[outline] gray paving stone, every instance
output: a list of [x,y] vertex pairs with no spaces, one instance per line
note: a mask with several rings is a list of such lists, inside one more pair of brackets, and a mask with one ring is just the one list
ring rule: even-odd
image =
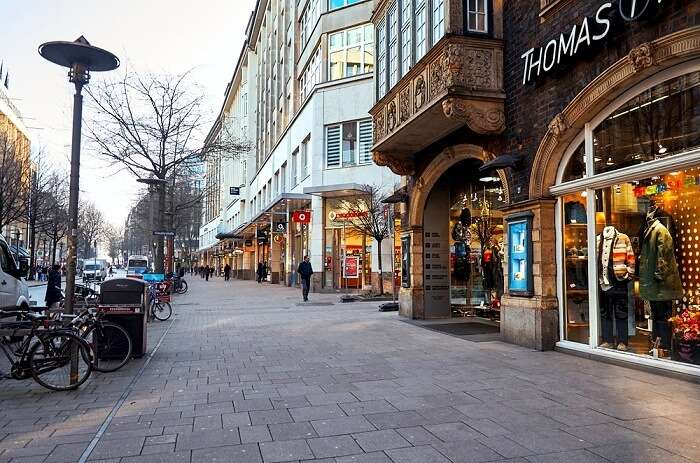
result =
[[323,405],[357,402],[357,398],[351,394],[347,392],[341,392],[337,393],[328,393],[306,394],[306,398],[312,406]]
[[467,439],[463,440],[448,442],[434,446],[434,448],[447,457],[454,463],[478,463],[497,460],[501,458],[501,456],[488,447],[475,440]]
[[166,434],[168,435],[151,436],[146,438],[145,445],[151,445],[164,444],[175,443],[177,438],[177,434]]
[[283,408],[299,408],[311,406],[305,396],[297,396],[295,397],[287,397],[276,399],[270,399],[274,409]]
[[273,439],[274,440],[290,440],[312,438],[319,436],[309,422],[299,422],[297,423],[291,423],[273,424],[268,426]]
[[232,427],[250,425],[251,423],[248,411],[238,413],[229,413],[221,415],[223,427],[229,429]]
[[78,443],[76,444],[65,444],[57,445],[51,453],[46,457],[45,462],[50,463],[72,463],[78,460],[88,445],[87,443]]
[[444,442],[472,439],[478,438],[482,435],[462,422],[457,423],[449,423],[433,425],[427,425],[423,427]]
[[289,412],[295,421],[309,421],[321,419],[329,419],[342,417],[346,416],[342,409],[336,404],[333,405],[315,406],[296,408],[289,409]]
[[477,440],[504,457],[509,458],[514,458],[532,455],[534,452],[510,439],[506,436],[493,436],[491,437],[483,437],[477,438]]
[[236,412],[241,412],[263,410],[269,410],[273,408],[269,398],[259,398],[258,399],[240,400],[234,400],[234,407]]
[[349,417],[312,421],[311,423],[318,435],[323,437],[328,436],[357,433],[367,431],[375,430],[374,426],[362,416],[352,416],[354,417]]
[[266,425],[253,425],[251,426],[243,426],[238,428],[240,435],[241,443],[245,444],[247,443],[264,442],[273,440],[271,436]]
[[249,412],[252,425],[265,424],[272,424],[287,423],[294,422],[287,409],[273,409],[275,410],[253,411]]
[[434,444],[440,444],[442,441],[422,427],[418,426],[417,427],[401,428],[395,429],[400,435],[414,446],[418,446]]
[[257,444],[242,444],[244,445],[225,446],[208,449],[192,450],[192,463],[222,463],[226,462],[245,463],[262,463],[262,458]]
[[166,444],[144,445],[140,455],[147,455],[163,453],[170,453],[174,452],[175,448],[175,444],[174,443],[170,444]]
[[362,433],[353,434],[353,437],[366,453],[410,446],[412,445],[398,433],[394,430],[381,430],[379,431],[373,431]]
[[239,433],[237,428],[233,429],[193,432],[178,434],[176,446],[176,450],[180,451],[196,449],[201,449],[218,446],[240,444]]
[[292,440],[288,441],[277,441],[260,443],[259,446],[264,463],[273,463],[300,460],[306,460],[314,458],[314,456],[305,440]]
[[320,458],[337,457],[362,453],[362,449],[357,444],[353,438],[349,436],[339,436],[335,437],[327,437],[308,439],[306,440],[316,458]]
[[580,449],[593,445],[584,440],[562,431],[552,430],[538,430],[518,433],[507,436],[511,439],[536,453],[548,453],[560,451]]
[[121,458],[121,463],[190,463],[191,459],[190,452],[177,452],[175,453],[170,452],[166,453],[154,454]]
[[386,454],[379,452],[375,452],[373,453],[362,454],[336,458],[335,461],[337,463],[393,463]]
[[386,453],[394,463],[450,463],[450,461],[431,446],[421,446],[419,447],[415,447],[387,450]]
[[609,461],[595,454],[585,450],[576,450],[574,451],[560,452],[541,455],[531,456],[525,457],[525,460],[531,463],[605,463]]
[[588,449],[589,451],[610,461],[617,463],[655,463],[659,462],[670,463],[688,463],[690,460],[662,449],[653,445],[635,442],[628,443],[620,443],[597,447]]
[[385,400],[374,400],[368,401],[338,404],[348,416],[357,415],[364,415],[378,413],[398,411],[387,401]]
[[99,459],[118,458],[139,455],[146,437],[140,438],[131,437],[126,439],[104,440],[99,441],[90,455],[90,459]]
[[418,426],[429,423],[429,420],[414,411],[402,411],[400,412],[393,412],[372,414],[366,415],[366,418],[379,429],[400,428]]

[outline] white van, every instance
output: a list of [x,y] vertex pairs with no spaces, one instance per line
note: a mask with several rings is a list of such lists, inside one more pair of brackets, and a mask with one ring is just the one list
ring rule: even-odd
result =
[[82,277],[84,281],[92,280],[99,281],[105,281],[107,274],[107,262],[103,259],[89,259],[84,261],[83,266],[83,270]]
[[20,269],[20,265],[16,263],[14,258],[4,237],[0,234],[0,309],[13,310],[18,308],[24,310],[28,310],[30,306],[30,298],[28,288],[23,278],[26,275],[28,268],[24,268]]

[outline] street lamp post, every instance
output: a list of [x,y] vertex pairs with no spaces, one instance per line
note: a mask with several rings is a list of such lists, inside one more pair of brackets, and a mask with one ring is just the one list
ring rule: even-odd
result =
[[[158,187],[158,226],[161,231],[164,227],[165,203],[167,180],[160,178],[138,178],[137,182],[150,186]],[[165,268],[165,259],[163,256],[163,235],[157,235],[157,242],[155,245],[155,271],[158,272]]]
[[73,42],[61,41],[48,42],[41,45],[38,51],[41,56],[51,62],[70,69],[68,74],[70,82],[75,86],[72,139],[70,184],[69,207],[69,229],[67,238],[68,246],[68,263],[66,285],[65,310],[69,313],[73,313],[73,299],[75,291],[78,215],[80,154],[82,116],[82,89],[89,81],[91,71],[109,71],[115,69],[119,66],[119,59],[112,53],[100,48],[92,46],[82,35]]

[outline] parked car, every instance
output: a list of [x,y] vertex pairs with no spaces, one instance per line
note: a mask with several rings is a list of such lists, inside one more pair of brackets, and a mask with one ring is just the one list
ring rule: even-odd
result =
[[84,281],[92,280],[99,281],[104,281],[107,275],[107,264],[105,260],[96,259],[98,260],[86,260],[83,265],[82,277]]
[[26,260],[22,260],[17,264],[4,237],[0,234],[0,309],[18,309],[28,310],[30,306],[30,300],[29,291],[24,279],[27,275],[29,267]]

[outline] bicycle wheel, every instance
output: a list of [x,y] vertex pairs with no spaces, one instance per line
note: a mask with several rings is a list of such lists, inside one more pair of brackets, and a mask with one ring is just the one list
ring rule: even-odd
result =
[[[90,346],[81,338],[71,333],[65,332],[53,332],[42,336],[30,349],[28,356],[28,362],[31,374],[35,381],[44,387],[57,391],[63,391],[76,389],[86,381],[91,374],[92,368]],[[77,368],[72,374],[71,358],[73,358]]]
[[176,292],[179,294],[184,294],[187,292],[188,288],[187,282],[185,280],[181,280],[180,284]]
[[86,331],[83,336],[93,350],[93,369],[97,371],[106,373],[116,371],[122,367],[130,360],[132,352],[132,339],[126,330],[122,327],[116,324],[108,322],[98,322]]
[[152,313],[155,318],[160,321],[166,321],[171,317],[172,313],[172,308],[169,302],[164,302],[156,301],[153,305],[152,309]]

